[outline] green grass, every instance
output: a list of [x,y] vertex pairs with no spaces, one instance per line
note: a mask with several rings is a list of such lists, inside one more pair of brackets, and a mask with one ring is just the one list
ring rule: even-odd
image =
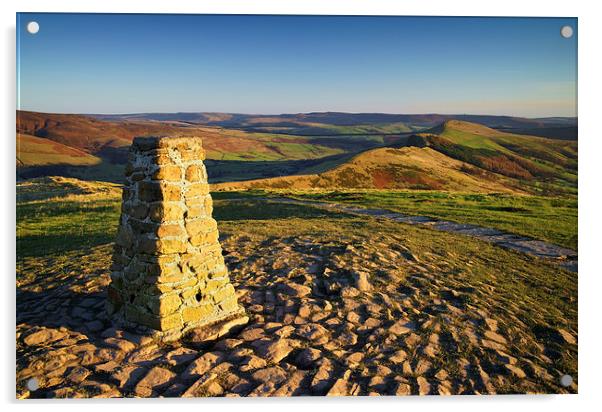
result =
[[278,130],[287,133],[307,136],[350,135],[373,134],[386,134],[407,133],[423,129],[423,128],[401,122],[351,125],[338,125],[312,122],[304,125],[283,127],[271,127],[267,126],[259,128],[262,130],[271,131]]
[[216,198],[214,202],[214,210],[213,217],[218,221],[261,221],[285,219],[291,218],[304,219],[312,219],[333,218],[350,217],[348,214],[325,211],[317,208],[288,204],[264,202],[259,203],[250,196],[247,201],[239,201],[233,202],[226,199],[222,199]]
[[316,124],[308,129],[315,133],[322,131],[326,134],[330,133],[343,135],[348,134],[377,133],[406,133],[414,131],[416,129],[402,122],[390,123],[367,125],[353,125],[347,126],[324,124]]
[[[533,196],[517,196],[502,194],[469,194],[427,191],[396,191],[376,190],[354,191],[277,191],[267,192],[259,190],[242,192],[217,192],[213,194],[216,204],[216,219],[228,218],[228,214],[235,215],[240,219],[257,219],[247,214],[248,205],[241,203],[219,206],[222,199],[247,197],[250,201],[257,196],[288,196],[303,199],[348,203],[390,210],[410,215],[423,215],[457,222],[481,225],[535,238],[577,250],[577,198],[553,198]],[[19,256],[28,256],[79,247],[80,243],[90,246],[112,241],[119,215],[119,197],[113,193],[105,193],[100,196],[88,197],[82,196],[18,202],[17,215],[17,227]],[[297,214],[296,206],[279,204],[266,205],[262,217],[281,218]],[[312,217],[324,216],[324,212],[309,208]]]
[[18,204],[17,209],[17,257],[40,256],[53,253],[70,251],[93,246],[114,241],[120,210],[120,198],[109,198],[107,199],[94,199],[89,201],[73,200],[51,200]]
[[447,138],[456,144],[475,149],[486,149],[503,152],[507,152],[507,150],[489,138],[476,134],[474,134],[463,131],[451,129],[447,129],[440,135]]
[[305,174],[320,173],[335,167],[347,161],[353,157],[355,153],[337,155],[313,159],[297,160],[269,161],[248,161],[226,160],[222,161],[210,160],[206,160],[205,163],[209,176],[209,182],[214,183],[238,181],[265,178],[276,177],[299,174]]
[[251,150],[242,152],[233,152],[229,151],[217,153],[213,153],[207,157],[216,160],[265,161],[301,160],[321,158],[344,153],[341,149],[332,148],[305,143],[277,142],[273,142],[266,145],[271,151],[255,151]]
[[[231,220],[234,215],[239,220],[284,219],[289,217],[306,218],[329,217],[328,213],[312,208],[303,208],[303,214],[297,206],[278,204],[265,204],[260,214],[246,202],[228,203],[226,199],[246,197],[251,202],[255,196],[291,196],[296,198],[356,204],[368,207],[381,208],[411,215],[423,215],[463,223],[475,224],[531,237],[577,250],[577,201],[575,197],[559,198],[497,194],[471,194],[425,191],[396,191],[376,190],[354,191],[277,191],[267,192],[259,190],[242,192],[217,192],[213,194],[216,203],[215,216],[217,220]],[[45,186],[50,195],[36,198],[29,191],[41,191],[42,186],[23,187],[18,191],[22,200],[18,201],[17,214],[17,248],[19,257],[36,256],[94,246],[112,241],[117,227],[120,203],[119,192],[108,186],[99,194],[82,194],[67,182],[62,182],[55,188],[49,184]],[[61,193],[58,186],[67,188]]]
[[53,177],[30,180],[17,184],[16,230],[17,238],[17,260],[32,257],[77,250],[114,241],[121,207],[121,187],[115,184],[99,182],[86,182],[68,178]]
[[[115,238],[120,214],[121,199],[119,195],[119,190],[105,191],[108,186],[99,184],[99,193],[81,193],[81,188],[69,181],[58,184],[39,184],[29,188],[19,188],[18,193],[21,200],[17,202],[17,259],[69,252],[112,242]],[[271,220],[292,218],[305,219],[318,219],[336,216],[340,217],[346,215],[333,213],[310,207],[302,207],[277,203],[263,203],[262,207],[258,207],[253,194],[240,193],[236,197],[249,197],[249,202],[228,202],[227,198],[232,193],[215,193],[214,216],[217,220]],[[40,191],[38,196],[34,196],[34,190]],[[88,182],[85,186],[91,186],[94,182]],[[45,190],[41,192],[43,185]]]
[[503,194],[470,194],[428,191],[403,191],[367,190],[365,191],[313,191],[309,192],[293,191],[273,192],[278,195],[285,195],[297,198],[356,204],[368,207],[381,208],[406,214],[428,216],[452,221],[489,227],[550,242],[577,250],[578,245],[577,226],[577,197],[559,198],[532,196],[519,196]]

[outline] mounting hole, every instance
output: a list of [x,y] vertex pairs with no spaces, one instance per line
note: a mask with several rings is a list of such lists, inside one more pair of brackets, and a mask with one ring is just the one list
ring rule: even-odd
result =
[[27,31],[31,34],[37,34],[40,28],[39,24],[35,21],[31,21],[29,22],[28,22],[26,27]]
[[30,378],[27,382],[26,387],[27,385],[27,389],[31,391],[37,391],[35,390],[39,389],[39,383],[37,378]]
[[203,297],[201,292],[200,291],[196,293],[195,297],[196,301],[200,303],[201,299],[202,301],[202,297]]
[[567,375],[563,375],[560,379],[560,384],[564,387],[568,387],[572,385],[573,381],[573,379],[571,375],[565,374]]
[[562,37],[567,38],[567,39],[572,37],[573,35],[573,28],[570,26],[567,25],[562,27],[560,32],[562,36]]
[[129,300],[130,303],[133,304],[135,299],[135,295],[133,294],[131,294]]

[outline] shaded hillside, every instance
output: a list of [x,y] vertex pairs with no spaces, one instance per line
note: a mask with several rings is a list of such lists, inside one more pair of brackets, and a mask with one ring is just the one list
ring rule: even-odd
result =
[[232,183],[225,183],[213,185],[216,190],[234,190],[256,188],[302,189],[321,188],[366,188],[389,189],[427,189],[484,192],[513,192],[518,191],[504,183],[504,179],[444,155],[430,148],[405,147],[401,148],[383,148],[367,151],[354,157],[349,161],[323,173],[311,175],[299,175]]
[[510,133],[516,134],[538,136],[552,139],[569,140],[578,140],[578,126],[561,126],[559,127],[550,127],[528,128],[500,128],[499,130]]
[[239,181],[292,175],[320,173],[330,169],[352,158],[354,154],[348,153],[336,155],[313,159],[299,160],[247,161],[223,161],[208,159],[205,162],[210,183]]

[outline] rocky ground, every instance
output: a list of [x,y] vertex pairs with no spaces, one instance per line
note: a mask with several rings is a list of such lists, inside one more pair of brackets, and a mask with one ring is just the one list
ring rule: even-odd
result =
[[[158,344],[139,332],[114,329],[104,310],[111,244],[42,257],[28,258],[18,261],[17,288],[17,398],[79,397],[363,395],[538,393],[573,393],[577,391],[576,298],[577,279],[575,274],[484,242],[373,218],[339,218],[323,215],[298,218],[290,217],[272,220],[226,220],[220,223],[224,252],[234,287],[251,320],[248,325],[211,344],[196,344],[193,337],[174,344]],[[567,389],[558,382],[563,374],[571,374],[576,381]],[[507,268],[507,259],[513,259],[513,268]],[[448,247],[451,238],[458,246]]]

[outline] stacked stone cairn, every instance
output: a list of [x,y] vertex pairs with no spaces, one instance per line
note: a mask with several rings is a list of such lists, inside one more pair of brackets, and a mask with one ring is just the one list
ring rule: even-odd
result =
[[212,199],[209,192],[201,139],[197,137],[139,137],[134,139],[126,168],[120,221],[113,257],[107,307],[109,314],[120,323],[150,332],[164,341],[177,340],[190,330],[209,339],[225,333],[233,326],[248,322],[243,309],[238,303],[234,288],[230,282],[219,242],[217,225],[212,216]]

